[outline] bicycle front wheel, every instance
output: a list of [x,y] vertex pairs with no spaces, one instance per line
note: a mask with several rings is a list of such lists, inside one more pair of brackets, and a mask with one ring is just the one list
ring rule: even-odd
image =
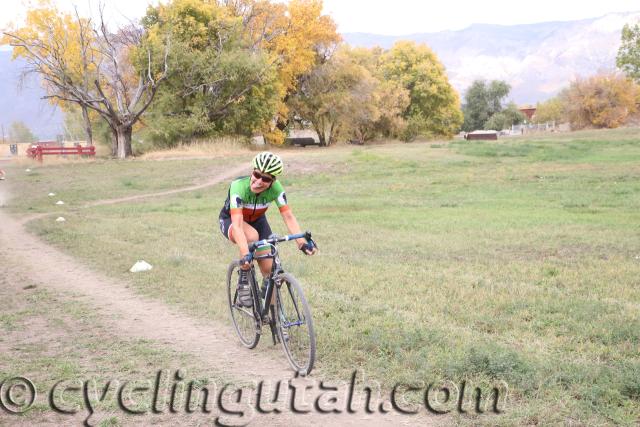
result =
[[290,364],[296,372],[303,376],[310,373],[314,365],[316,349],[316,339],[310,310],[307,301],[297,280],[291,275],[283,272],[276,281],[280,283],[276,293],[276,318],[278,334],[285,354]]
[[[228,266],[227,277],[227,287],[228,301],[231,318],[234,328],[243,345],[251,350],[256,347],[260,338],[260,328],[255,313],[254,307],[245,307],[239,302],[237,287],[239,276],[240,267],[238,262],[233,262]],[[251,284],[252,296],[255,287]],[[252,275],[250,274],[250,282]]]

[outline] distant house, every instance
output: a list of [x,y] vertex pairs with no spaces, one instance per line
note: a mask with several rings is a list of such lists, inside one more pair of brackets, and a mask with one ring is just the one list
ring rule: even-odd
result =
[[533,117],[535,114],[537,108],[535,106],[531,105],[525,105],[520,107],[517,109],[527,117],[527,120],[531,121]]

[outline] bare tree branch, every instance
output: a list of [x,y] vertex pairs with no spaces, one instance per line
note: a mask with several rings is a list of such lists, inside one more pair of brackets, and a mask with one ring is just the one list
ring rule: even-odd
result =
[[[65,28],[67,16],[58,14],[53,19],[59,19],[57,27],[53,25],[36,28],[34,34],[31,28],[26,32],[4,33],[17,53],[25,59],[27,65],[22,75],[38,73],[47,92],[45,99],[54,99],[63,104],[76,104],[81,107],[86,121],[89,139],[91,135],[87,110],[93,110],[109,124],[116,142],[114,153],[121,157],[131,154],[131,134],[133,126],[152,103],[160,83],[167,77],[169,48],[168,41],[160,67],[154,66],[152,52],[148,49],[143,69],[136,69],[130,57],[135,49],[141,49],[144,43],[144,29],[131,23],[112,34],[108,29],[104,17],[104,4],[99,4],[99,22],[94,25],[91,19],[82,19],[76,8],[74,25],[61,33],[55,28]],[[159,67],[161,72],[153,72]]]

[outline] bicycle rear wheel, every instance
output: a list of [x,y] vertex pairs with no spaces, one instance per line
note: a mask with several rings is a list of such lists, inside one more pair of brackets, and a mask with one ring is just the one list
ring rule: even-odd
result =
[[285,354],[291,366],[301,375],[306,375],[310,373],[314,365],[316,349],[316,341],[312,318],[308,304],[301,287],[295,278],[287,273],[282,273],[276,281],[282,285],[276,288],[276,314],[278,334]]
[[[227,277],[227,287],[228,301],[231,318],[234,328],[243,345],[251,350],[256,347],[260,338],[260,327],[255,312],[255,302],[253,307],[245,307],[240,304],[237,293],[237,286],[239,278],[240,267],[238,262],[233,262],[228,266]],[[254,291],[255,287],[252,282],[250,287],[253,299],[255,300]],[[250,282],[253,281],[251,273],[249,274]]]

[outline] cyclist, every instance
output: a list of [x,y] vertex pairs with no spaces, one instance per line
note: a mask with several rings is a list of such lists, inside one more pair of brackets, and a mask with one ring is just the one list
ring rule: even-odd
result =
[[[270,152],[262,152],[255,156],[252,163],[253,169],[252,175],[238,178],[231,183],[227,198],[219,216],[220,228],[223,235],[238,246],[241,258],[241,267],[238,288],[238,297],[241,304],[247,307],[251,307],[253,303],[250,292],[247,273],[250,268],[251,261],[248,247],[249,243],[268,238],[272,233],[265,214],[271,202],[275,202],[290,234],[300,233],[300,227],[289,206],[283,186],[276,178],[284,171],[284,165],[280,157]],[[313,255],[317,252],[317,248],[305,239],[297,239],[298,248],[307,255]],[[257,260],[264,279],[269,276],[272,265],[272,258],[265,258]],[[256,255],[261,255],[261,248],[257,248]],[[267,284],[263,283],[263,292]],[[271,249],[264,247],[263,251]]]

